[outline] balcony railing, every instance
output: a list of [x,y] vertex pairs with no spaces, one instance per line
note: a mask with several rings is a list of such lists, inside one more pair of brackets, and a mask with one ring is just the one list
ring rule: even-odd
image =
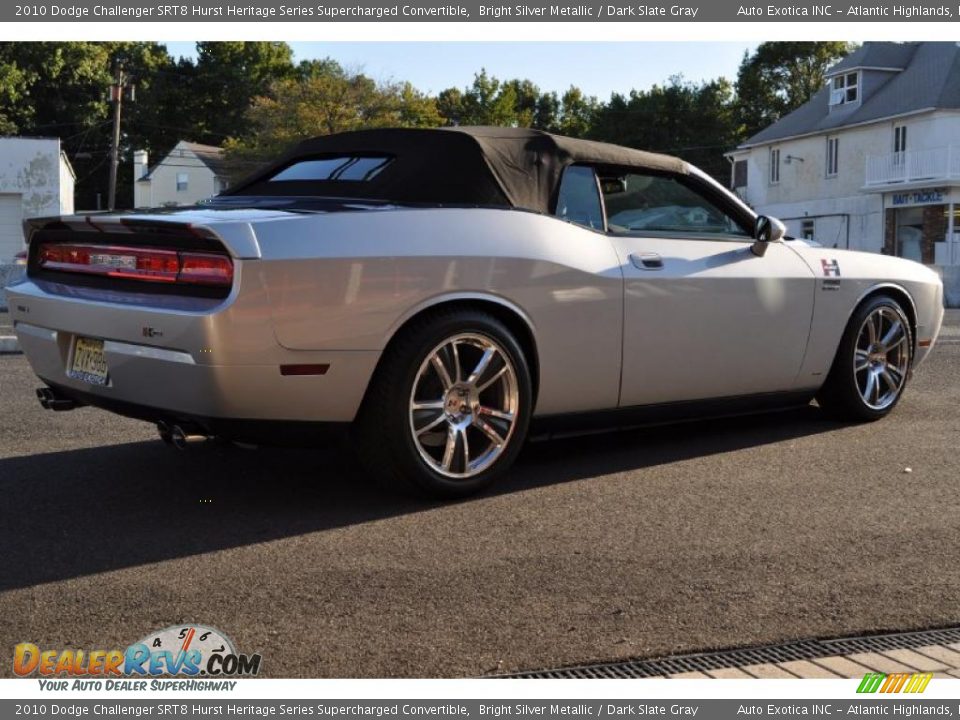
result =
[[951,145],[944,147],[895,153],[868,157],[866,161],[866,186],[872,186],[933,181],[960,180],[960,146]]

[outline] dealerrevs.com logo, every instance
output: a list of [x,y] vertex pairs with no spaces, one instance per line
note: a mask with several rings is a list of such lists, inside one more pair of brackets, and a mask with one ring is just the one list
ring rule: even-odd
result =
[[175,676],[200,677],[252,677],[259,673],[262,658],[260,654],[243,654],[237,652],[231,640],[221,632],[205,625],[191,624],[168,627],[153,633],[123,649],[43,649],[32,643],[20,643],[14,647],[13,669],[16,676],[115,678]]

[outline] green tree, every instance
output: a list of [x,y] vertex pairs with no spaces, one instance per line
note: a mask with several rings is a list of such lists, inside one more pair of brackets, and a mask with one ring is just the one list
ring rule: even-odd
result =
[[6,75],[14,82],[13,91],[18,100],[4,103],[3,112],[16,126],[20,133],[53,136],[62,135],[87,128],[103,119],[107,113],[106,92],[109,83],[111,46],[106,43],[73,42],[0,43],[0,65],[16,69]]
[[517,99],[515,88],[509,84],[503,84],[495,77],[489,75],[484,68],[481,72],[475,75],[473,84],[464,93],[464,109],[466,117],[461,124],[469,125],[512,126],[517,123],[516,107]]
[[530,127],[535,124],[541,92],[537,85],[528,79],[514,79],[502,83],[501,92],[513,96],[513,114],[512,123],[519,127]]
[[405,82],[396,87],[399,97],[399,126],[404,127],[436,127],[443,125],[443,118],[440,113],[436,99],[418,90],[410,82]]
[[227,141],[228,159],[236,176],[248,172],[255,166],[272,159],[295,142],[308,137],[375,127],[428,127],[443,124],[436,100],[418,91],[409,83],[378,83],[364,74],[348,72],[335,62],[297,79],[278,80],[271,86],[269,94],[253,99],[245,117],[246,133]]
[[551,132],[560,132],[559,120],[561,113],[561,101],[556,92],[547,92],[540,95],[538,99],[533,126],[539,129]]
[[254,42],[233,41],[229,42],[197,42],[197,52],[195,92],[199,105],[199,114],[202,124],[203,135],[200,139],[217,144],[227,137],[240,137],[246,132],[246,112],[253,98],[267,96],[276,81],[292,79],[297,74],[290,46],[282,42]]
[[[439,112],[448,125],[470,125],[517,126],[521,124],[521,117],[518,106],[522,102],[527,104],[528,116],[524,116],[528,124],[532,123],[534,110],[530,105],[530,91],[538,92],[530,82],[518,80],[503,82],[487,73],[485,68],[474,76],[473,84],[462,90],[450,87],[439,94],[437,104]],[[517,91],[525,93],[521,101]]]
[[791,41],[787,42],[767,42],[760,44],[753,54],[745,53],[739,68],[736,85],[738,119],[743,126],[744,138],[748,137],[774,122],[806,102],[824,86],[824,73],[832,65],[851,51],[856,45],[843,41]]
[[667,83],[642,91],[632,90],[626,95],[615,93],[608,102],[595,111],[588,135],[593,138],[640,149],[677,155],[699,166],[723,182],[729,175],[722,153],[737,144],[740,138],[735,109],[733,86],[728,80],[722,79],[701,83],[692,83],[674,75]]
[[598,105],[596,98],[585,96],[579,88],[572,86],[563,94],[560,103],[560,113],[558,130],[561,134],[576,137],[584,137],[590,132]]
[[445,124],[451,126],[465,124],[462,122],[465,115],[464,98],[464,94],[459,88],[447,88],[439,93],[436,100],[436,105],[439,113]]
[[344,75],[345,71],[339,63],[332,58],[328,57],[319,59],[302,60],[296,69],[296,77],[300,79],[306,79],[333,74],[337,74]]
[[24,104],[23,100],[28,89],[28,85],[25,73],[15,62],[4,58],[3,45],[0,45],[0,135],[12,135],[18,132],[20,116],[20,110]]

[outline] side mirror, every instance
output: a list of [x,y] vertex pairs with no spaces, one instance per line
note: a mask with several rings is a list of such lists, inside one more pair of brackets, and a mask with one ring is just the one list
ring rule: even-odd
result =
[[783,238],[786,232],[786,227],[782,222],[772,217],[762,215],[757,217],[755,224],[754,233],[755,241],[751,247],[752,252],[759,257],[763,257],[770,242],[776,242]]

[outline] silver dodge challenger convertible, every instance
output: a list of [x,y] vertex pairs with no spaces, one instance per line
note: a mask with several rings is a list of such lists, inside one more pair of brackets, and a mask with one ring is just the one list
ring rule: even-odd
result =
[[21,346],[44,386],[36,392],[43,407],[61,411],[87,404],[156,423],[162,439],[180,445],[194,435],[250,442],[312,442],[327,430],[348,430],[372,474],[398,489],[445,497],[474,493],[505,472],[528,437],[755,411],[808,403],[815,398],[824,410],[849,420],[877,420],[896,406],[913,369],[927,356],[942,325],[942,284],[934,272],[909,260],[819,247],[785,237],[781,222],[755,213],[707,175],[677,158],[523,129],[454,128],[371,130],[310,139],[267,168],[199,207],[28,220],[28,277],[8,290],[10,310]]

